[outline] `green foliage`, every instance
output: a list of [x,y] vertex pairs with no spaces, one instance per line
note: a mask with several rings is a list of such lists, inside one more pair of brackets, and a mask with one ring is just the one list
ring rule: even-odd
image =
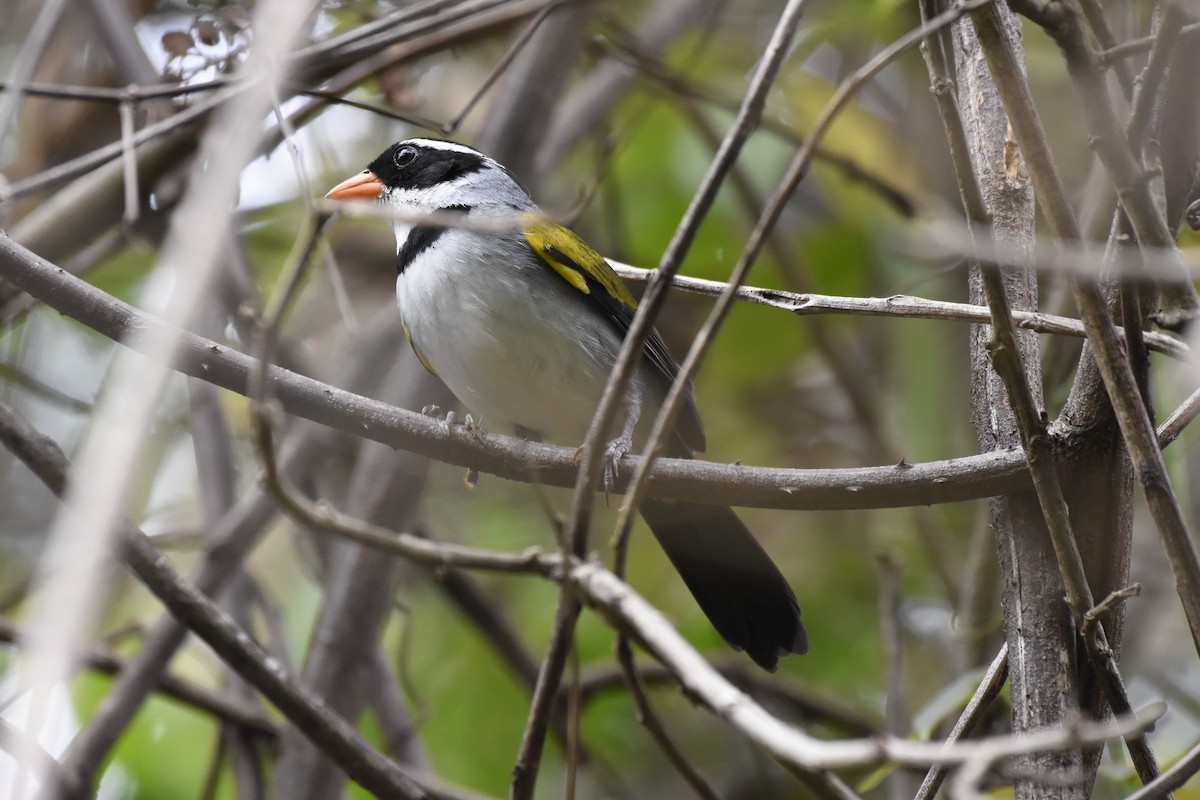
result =
[[[119,739],[111,760],[129,775],[136,788],[133,796],[138,800],[155,800],[195,796],[196,788],[203,785],[211,759],[215,757],[218,728],[209,715],[192,710],[173,701],[153,696],[139,711],[133,722]],[[75,681],[72,689],[80,719],[89,719],[111,686],[111,680],[85,671]],[[223,800],[234,797],[226,785],[218,795]]]

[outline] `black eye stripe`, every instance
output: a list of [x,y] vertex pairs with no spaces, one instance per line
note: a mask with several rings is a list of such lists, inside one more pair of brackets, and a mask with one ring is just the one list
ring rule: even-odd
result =
[[396,143],[369,165],[369,170],[376,175],[389,190],[423,189],[450,182],[484,169],[487,163],[483,155],[469,151],[425,147],[415,144]]

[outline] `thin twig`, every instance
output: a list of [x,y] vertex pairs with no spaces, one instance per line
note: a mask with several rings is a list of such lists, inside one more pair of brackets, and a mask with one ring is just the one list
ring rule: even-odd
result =
[[[321,702],[297,687],[274,660],[254,643],[251,637],[238,627],[200,591],[182,579],[141,531],[124,521],[119,534],[119,546],[129,567],[172,613],[211,646],[232,667],[264,693],[288,718],[338,761],[348,774],[367,788],[384,797],[425,798],[430,792],[367,744],[349,723],[326,710]],[[64,495],[70,482],[70,464],[56,443],[41,435],[7,407],[0,405],[0,430],[5,444],[15,441],[22,443],[15,453],[57,494]],[[62,781],[72,777],[60,774]]]
[[[157,98],[177,98],[210,92],[246,82],[243,78],[228,77],[190,84],[164,84],[132,85],[122,89],[53,83],[31,83],[19,90],[26,95],[51,99],[98,103],[113,105],[136,105],[146,100]],[[344,97],[335,92],[285,81],[280,84],[294,95],[322,100],[325,104],[341,106],[362,110],[383,118],[399,121],[430,130],[442,130],[445,125],[411,114],[402,113],[388,107]],[[11,82],[0,81],[0,92],[18,91]]]
[[[603,461],[606,457],[605,438],[626,395],[626,390],[656,316],[665,301],[667,290],[719,189],[745,142],[761,117],[767,94],[784,60],[808,0],[788,0],[734,122],[678,226],[660,262],[656,277],[649,285],[628,330],[583,444],[584,457],[577,476],[567,527],[567,536],[573,553],[581,557],[586,551],[591,509]],[[553,696],[557,693],[566,654],[565,647],[559,647],[553,660],[549,654],[543,662],[517,765],[528,775],[536,771]],[[560,626],[573,629],[579,607],[567,608],[560,601],[560,615],[556,622],[556,635]],[[515,796],[518,785],[514,776],[513,788]],[[532,780],[525,785],[532,790]]]
[[1200,744],[1196,744],[1169,768],[1163,771],[1159,777],[1126,797],[1125,800],[1156,800],[1167,797],[1176,789],[1183,788],[1186,783],[1200,771]]
[[26,390],[31,394],[57,406],[66,411],[79,414],[88,414],[94,411],[94,402],[82,399],[66,393],[26,372],[16,365],[0,362],[0,379]]
[[[1116,46],[1116,39],[1108,25],[1107,18],[1099,0],[1080,0],[1080,6],[1099,45],[1107,51]],[[1134,81],[1132,71],[1128,63],[1122,59],[1113,62],[1109,65],[1114,71],[1126,98],[1132,97],[1134,89]]]
[[[778,721],[727,682],[678,633],[663,616],[616,577],[596,564],[573,561],[560,576],[569,580],[606,619],[630,631],[668,667],[692,697],[788,765],[808,770],[825,770],[890,760],[903,765],[958,763],[977,768],[1014,755],[1100,741],[1154,724],[1155,720],[1122,718],[1111,724],[1082,723],[1020,736],[1004,736],[946,746],[880,736],[867,739],[832,741],[819,740]],[[384,796],[412,796],[412,779],[366,745],[346,722],[325,713],[321,704],[297,689],[243,631],[231,624],[209,600],[180,578],[140,532],[126,526],[121,543],[132,567],[162,601],[299,725],[312,733],[329,753],[339,759],[352,777]],[[67,485],[67,459],[52,441],[40,436],[18,417],[0,416],[6,440],[21,439],[20,456],[52,487]],[[436,796],[461,796],[423,783],[420,790]]]
[[[617,525],[618,541],[626,540],[632,525],[632,514],[637,508],[645,488],[651,466],[673,428],[677,413],[691,390],[691,382],[733,304],[735,291],[743,282],[795,189],[810,167],[816,146],[836,117],[855,92],[905,50],[920,43],[924,37],[948,25],[970,11],[992,0],[968,0],[911,31],[883,50],[841,83],[789,164],[742,251],[725,288],[696,337],[660,409],[643,450],[643,459],[636,468]],[[646,294],[653,292],[656,283],[652,280]]]
[[[661,86],[671,99],[688,98],[727,112],[736,112],[739,102],[724,96],[717,90],[703,86],[635,46],[627,39],[604,41],[593,46],[606,46],[605,52],[616,55],[627,53],[632,65],[638,68],[642,76]],[[819,145],[815,151],[815,159],[837,169],[849,180],[861,183],[879,195],[902,217],[910,219],[918,216],[923,204],[914,194],[883,176],[863,166],[850,157]],[[759,123],[762,130],[769,132],[796,148],[804,141],[805,134],[787,122],[765,114]]]
[[[165,674],[158,681],[155,690],[164,696],[260,735],[270,740],[277,739],[280,730],[276,721],[255,707],[185,679]],[[102,674],[117,675],[127,666],[129,660],[102,646],[94,646],[85,650],[80,662],[89,669]],[[0,643],[19,644],[27,635],[21,628],[7,620],[0,619]]]
[[[793,292],[777,289],[742,286],[737,289],[737,297],[750,302],[787,311],[798,316],[838,314],[985,323],[991,320],[987,306],[928,299],[909,295],[892,295],[888,297],[852,297]],[[1082,323],[1076,319],[1035,311],[1013,310],[1012,315],[1017,327],[1035,332],[1076,337],[1087,336]],[[1171,335],[1146,331],[1145,339],[1151,350],[1182,359],[1190,359],[1191,349],[1187,343]],[[718,296],[729,285],[724,282],[676,275],[672,286],[683,292],[712,297]],[[610,260],[615,270],[626,279],[645,282],[651,279],[654,271]],[[1117,327],[1119,335],[1124,339],[1124,328]]]
[[7,93],[0,101],[0,144],[4,143],[8,136],[9,130],[15,119],[21,96],[19,89],[25,86],[33,75],[39,62],[47,52],[48,46],[66,6],[65,0],[49,0],[42,4],[31,29],[24,38],[20,52],[14,62],[8,84],[18,90]]
[[[879,580],[878,606],[880,647],[885,670],[884,730],[894,736],[903,737],[909,734],[911,723],[905,698],[903,675],[904,671],[903,651],[902,601],[899,566],[891,556],[881,552],[875,557]],[[892,800],[904,800],[912,795],[911,775],[898,769],[886,778],[886,796]]]
[[520,33],[512,42],[459,112],[442,126],[442,134],[449,135],[457,131],[463,121],[492,87],[528,42],[551,11],[557,7],[557,3],[550,3],[541,8],[525,26]]
[[13,82],[0,80],[0,92],[23,94],[40,98],[119,105],[125,103],[136,105],[142,101],[156,99],[181,98],[192,94],[203,93],[226,87],[239,79],[229,78],[220,78],[215,80],[186,84],[168,83],[140,85],[134,83],[123,88],[42,82],[30,82],[20,87]]
[[409,23],[431,17],[435,20],[444,19],[437,16],[444,11],[455,11],[456,0],[419,0],[369,20],[348,30],[343,31],[311,44],[303,50],[310,55],[318,54],[328,57],[353,43],[360,43],[380,33],[387,33],[403,36],[403,33],[397,34],[396,28],[403,23]]
[[1126,129],[1129,145],[1135,157],[1140,156],[1154,127],[1156,117],[1155,108],[1160,104],[1160,93],[1165,87],[1165,80],[1172,53],[1180,42],[1183,22],[1187,17],[1180,5],[1174,2],[1168,2],[1164,5],[1157,35],[1146,67],[1141,75]]
[[[1100,64],[1107,67],[1118,60],[1149,51],[1153,46],[1158,37],[1154,34],[1130,40],[1104,50],[1097,54],[1097,59]],[[1189,38],[1200,33],[1200,21],[1183,26],[1179,31],[1180,36]]]
[[1200,415],[1200,389],[1197,389],[1182,403],[1172,413],[1158,428],[1156,433],[1160,444],[1164,448],[1179,437],[1185,428]]
[[[726,680],[749,696],[762,699],[765,704],[792,718],[834,729],[848,736],[871,737],[881,733],[878,721],[846,705],[827,693],[801,685],[794,679],[768,675],[755,667],[748,667],[743,660],[730,658],[713,663],[715,667]],[[586,671],[581,679],[580,693],[585,704],[606,693],[626,690],[625,677],[622,668],[596,666]],[[638,670],[639,681],[646,687],[675,686],[674,679],[670,671],[659,663],[641,665]]]
[[635,664],[633,652],[627,638],[622,635],[618,637],[615,647],[617,659],[625,685],[634,703],[636,718],[647,731],[672,766],[699,797],[709,800],[720,800],[721,795],[679,749],[671,739],[670,734],[653,708],[646,693],[638,670]]
[[344,64],[359,62],[396,46],[408,45],[419,39],[432,39],[452,28],[481,23],[487,25],[512,22],[518,18],[534,14],[548,2],[560,2],[560,0],[535,0],[528,2],[505,0],[470,0],[458,3],[439,2],[417,4],[401,9],[395,14],[300,49],[293,56],[296,70],[318,67],[324,62],[337,69]]
[[546,733],[549,728],[563,669],[573,647],[575,624],[582,606],[573,596],[560,597],[550,635],[534,687],[527,719],[511,774],[510,798],[530,798],[535,785]]
[[[1008,676],[1007,643],[1004,643],[989,666],[981,682],[972,695],[945,741],[946,745],[952,745],[970,735],[984,715],[992,701],[999,695]],[[936,765],[930,769],[915,795],[913,800],[931,800],[937,793],[948,773],[946,765]]]
[[[144,637],[140,651],[129,660],[100,706],[72,743],[62,762],[64,772],[76,786],[88,786],[122,731],[129,723],[187,636],[187,630],[167,613]],[[256,490],[248,493],[214,528],[190,581],[201,591],[214,597],[227,586],[251,549],[259,540],[276,514],[276,505],[268,493]],[[381,324],[350,345],[346,352],[353,352],[354,358],[340,357],[333,361],[343,365],[333,378],[335,382],[369,392],[380,376],[376,366],[380,360],[392,356],[399,325]],[[328,446],[329,432],[316,426],[309,426],[289,441],[282,472],[294,475],[300,465],[307,469],[319,461],[317,454]]]
[[[612,108],[630,94],[629,89],[639,75],[640,69],[619,59],[599,57],[586,75],[573,85],[558,104],[538,153],[536,171],[539,176],[548,175],[584,139],[596,139],[596,133],[608,126]],[[598,10],[607,33],[602,37],[592,37],[585,45],[592,52],[605,48],[612,39],[631,40],[635,49],[657,55],[674,42],[686,42],[686,54],[680,60],[695,65],[696,57],[712,40],[722,3],[711,0],[656,0],[641,4],[635,16],[602,3]]]
[[134,107],[128,103],[121,103],[118,107],[121,129],[121,140],[123,147],[122,157],[124,166],[125,204],[123,223],[127,226],[131,226],[137,222],[140,209],[137,156],[133,141],[135,131],[134,122]]

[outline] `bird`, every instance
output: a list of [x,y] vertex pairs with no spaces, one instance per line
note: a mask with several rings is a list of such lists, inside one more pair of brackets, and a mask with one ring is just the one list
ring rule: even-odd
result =
[[[361,172],[333,187],[325,197],[335,200],[375,200],[388,208],[396,240],[396,294],[403,330],[419,360],[484,424],[501,423],[527,436],[568,445],[583,441],[638,304],[609,263],[570,229],[548,218],[507,167],[467,145],[431,138],[413,138],[393,143]],[[808,652],[808,638],[795,594],[779,568],[730,507],[648,497],[639,507],[643,518],[701,609],[724,641],[772,673],[782,656]],[[605,447],[605,483],[610,484],[621,459],[644,435],[680,369],[658,332],[650,332],[630,381],[615,434]],[[691,385],[663,454],[688,459],[707,447]]]

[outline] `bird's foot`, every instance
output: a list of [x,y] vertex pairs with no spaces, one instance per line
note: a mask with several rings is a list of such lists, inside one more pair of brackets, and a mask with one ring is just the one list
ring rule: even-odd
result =
[[[607,504],[609,494],[620,474],[620,460],[632,449],[632,440],[627,436],[622,436],[607,443],[604,449],[603,487]],[[581,445],[574,451],[574,463],[577,467],[585,451],[585,446]]]
[[627,436],[622,436],[611,441],[606,445],[604,455],[604,464],[603,483],[607,502],[608,493],[615,484],[615,479],[620,475],[620,460],[632,449],[632,439]]

